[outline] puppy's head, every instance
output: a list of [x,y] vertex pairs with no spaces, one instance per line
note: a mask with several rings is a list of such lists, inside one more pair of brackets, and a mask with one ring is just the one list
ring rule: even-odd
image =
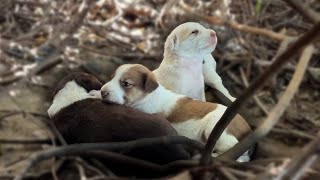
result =
[[101,95],[103,100],[109,102],[120,104],[128,105],[129,106],[138,101],[142,99],[149,93],[155,90],[159,85],[154,74],[147,68],[145,66],[137,64],[127,64],[119,67],[115,72],[111,80],[107,83],[101,88]]
[[99,90],[102,86],[103,84],[96,78],[92,75],[85,73],[80,72],[76,72],[68,75],[59,82],[56,87],[53,93],[53,96],[55,96],[58,92],[64,88],[67,83],[74,81],[79,87],[83,88],[88,92],[92,90]]
[[180,25],[175,28],[167,38],[165,44],[165,53],[173,53],[177,54],[191,57],[198,56],[202,56],[211,53],[215,48],[217,43],[217,39],[215,31],[211,29],[207,29],[198,23],[192,22],[188,22]]

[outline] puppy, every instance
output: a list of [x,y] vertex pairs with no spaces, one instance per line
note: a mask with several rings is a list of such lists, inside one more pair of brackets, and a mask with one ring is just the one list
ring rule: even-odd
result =
[[[48,111],[51,118],[68,143],[83,143],[106,142],[120,142],[133,140],[143,138],[147,138],[171,135],[178,135],[175,130],[167,120],[159,116],[147,114],[126,106],[105,103],[100,99],[96,99],[87,92],[101,89],[102,85],[94,76],[84,73],[72,73],[58,83],[54,92],[54,100]],[[153,146],[145,148],[141,148],[127,153],[128,155],[156,163],[162,164],[181,159],[188,159],[190,156],[181,145],[173,145],[169,146]]]
[[216,89],[221,92],[232,101],[236,99],[231,96],[229,92],[222,83],[221,77],[216,73],[216,63],[211,54],[214,51],[217,44],[217,37],[215,31],[208,29],[197,23],[191,22],[187,22],[176,27],[167,38],[165,42],[164,53],[164,58],[158,69],[153,71],[157,78],[159,83],[168,89],[176,93],[185,95],[195,99],[205,101],[204,84],[205,83],[211,87]]
[[[167,118],[180,135],[203,142],[204,144],[206,142],[212,130],[226,109],[226,107],[222,105],[194,100],[186,96],[174,93],[172,91],[168,90],[158,83],[155,75],[150,70],[143,66],[138,64],[127,64],[119,67],[116,71],[112,79],[101,88],[101,97],[106,101],[126,105],[150,114],[160,114]],[[217,143],[215,149],[216,153],[220,154],[231,148],[240,140],[251,131],[250,127],[240,115],[237,115],[222,134]],[[240,157],[239,161],[248,161],[249,159],[247,152],[243,157]]]

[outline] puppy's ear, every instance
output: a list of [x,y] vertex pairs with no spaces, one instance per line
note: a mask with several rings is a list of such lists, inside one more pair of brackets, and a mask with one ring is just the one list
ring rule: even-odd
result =
[[166,46],[168,49],[169,50],[171,51],[174,50],[175,47],[177,42],[177,36],[175,35],[171,36],[169,36],[166,42],[167,43]]
[[159,86],[155,75],[151,72],[148,72],[146,75],[145,86],[144,84],[145,90],[148,94],[149,93],[156,89]]

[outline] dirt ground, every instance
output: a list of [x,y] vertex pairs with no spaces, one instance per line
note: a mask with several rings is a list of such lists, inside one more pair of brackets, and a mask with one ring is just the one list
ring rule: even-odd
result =
[[[239,97],[252,82],[287,48],[287,44],[293,42],[320,21],[320,4],[318,0],[308,0],[298,1],[302,8],[296,8],[289,2],[298,2],[293,0],[289,1],[271,0],[241,1],[229,0],[195,1],[191,0],[177,1],[154,0],[129,2],[122,0],[108,0],[96,2],[91,0],[45,1],[4,0],[0,5],[0,68],[0,179],[11,179],[25,167],[29,156],[40,150],[52,148],[55,144],[42,143],[41,140],[54,138],[46,112],[52,101],[52,93],[58,81],[70,72],[82,71],[94,74],[102,81],[106,82],[117,66],[127,63],[140,63],[152,69],[157,68],[162,59],[163,43],[172,29],[183,22],[195,21],[217,32],[218,44],[213,54],[217,62],[217,72],[221,75],[224,84],[234,97]],[[319,35],[313,39],[314,49],[307,70],[297,92],[279,121],[267,136],[258,142],[253,162],[243,165],[229,163],[227,169],[237,179],[256,178],[265,173],[277,174],[285,167],[289,159],[297,157],[310,142],[317,139],[320,123],[320,44]],[[244,104],[239,112],[246,118],[253,129],[261,125],[276,105],[289,83],[301,53],[296,51],[295,54],[276,76],[270,80],[255,94],[255,98]],[[30,170],[28,177],[36,179],[73,179],[95,177],[101,174],[101,170],[82,159],[67,158],[67,160],[45,161]],[[304,178],[311,177],[320,177],[320,163],[318,159],[312,167],[306,170]],[[216,95],[209,86],[206,91],[207,101],[224,103],[223,98]],[[191,175],[187,172],[177,174],[176,179],[191,179]],[[223,173],[216,176],[222,179],[233,179]],[[59,169],[55,172],[53,164]],[[84,5],[88,1],[90,8]]]

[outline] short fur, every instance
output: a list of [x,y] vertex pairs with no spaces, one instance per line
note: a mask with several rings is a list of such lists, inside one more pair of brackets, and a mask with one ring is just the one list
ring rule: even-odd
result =
[[[127,105],[147,113],[154,114],[160,114],[166,117],[172,124],[179,134],[195,140],[206,142],[212,130],[226,109],[226,107],[222,105],[194,100],[183,95],[176,94],[166,89],[154,79],[149,84],[155,84],[152,92],[146,92],[143,88],[146,84],[136,83],[137,82],[143,82],[147,75],[150,76],[151,71],[141,65],[122,65],[117,69],[113,78],[101,88],[102,93],[109,95],[103,97],[104,100]],[[251,131],[250,127],[240,115],[237,115],[222,134],[217,143],[215,148],[218,153],[224,152],[232,147],[241,139]],[[129,79],[132,84],[129,86],[124,87],[120,85],[122,81],[128,81]],[[130,102],[122,103],[121,97],[126,97],[127,96],[131,96]],[[117,101],[111,101],[117,99],[112,97],[120,97]],[[132,76],[125,76],[125,74],[131,74]]]
[[204,84],[205,83],[221,92],[232,101],[236,99],[231,96],[229,92],[222,83],[221,77],[216,73],[216,63],[211,54],[214,50],[217,43],[217,39],[215,31],[205,28],[198,23],[191,22],[187,22],[176,27],[167,38],[165,42],[164,53],[164,57],[159,67],[153,71],[157,78],[159,83],[168,89],[176,93],[185,95],[194,99],[205,101]]
[[[177,133],[167,120],[159,116],[147,114],[125,106],[106,103],[98,99],[89,97],[70,103],[68,106],[60,108],[57,113],[52,114],[52,119],[53,121],[68,143],[82,143],[105,142],[120,142],[133,140],[143,138],[156,137],[168,135],[177,135]],[[170,162],[179,159],[187,159],[191,156],[179,145],[165,146],[155,146],[148,148],[141,148],[129,153],[129,155],[157,163],[161,164]],[[76,82],[78,89],[82,89],[78,95],[85,96],[90,91],[100,89],[102,84],[92,76],[84,73],[77,73],[68,76],[59,83],[55,92],[56,96],[60,94],[71,95],[75,91],[65,92],[63,91],[68,91],[67,86],[72,82]]]

